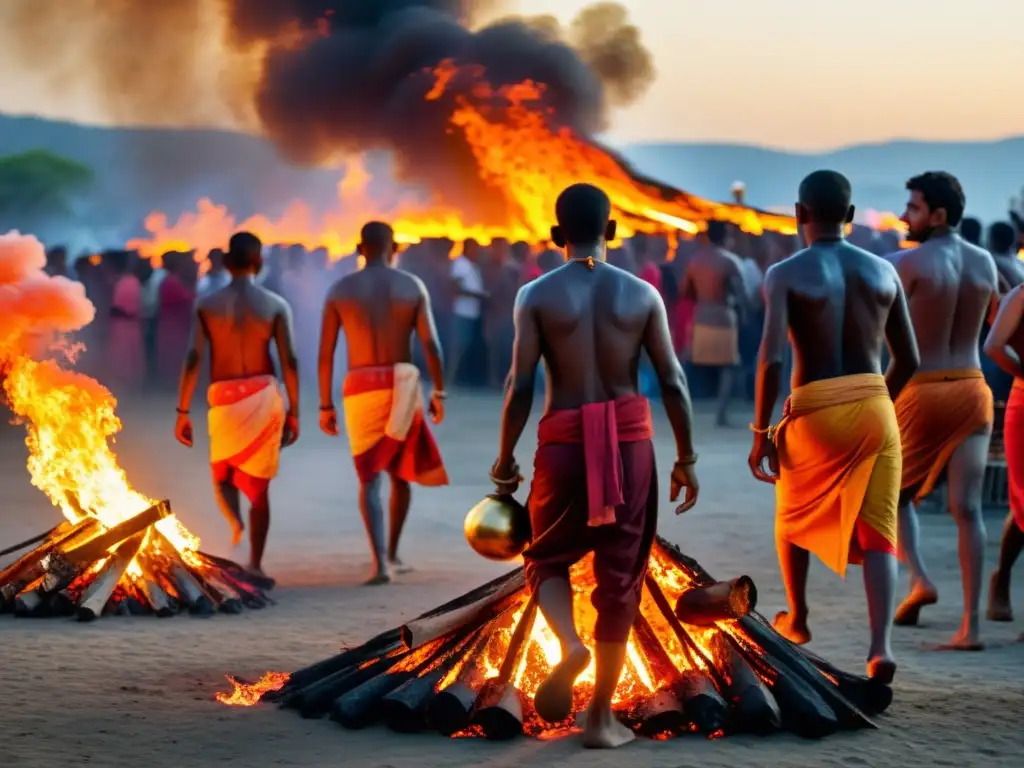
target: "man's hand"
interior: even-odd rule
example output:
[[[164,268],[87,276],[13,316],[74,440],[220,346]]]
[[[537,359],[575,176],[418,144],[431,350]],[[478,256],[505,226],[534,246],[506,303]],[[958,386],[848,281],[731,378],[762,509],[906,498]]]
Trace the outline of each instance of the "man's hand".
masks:
[[[779,474],[779,462],[777,449],[773,442],[769,440],[766,434],[757,434],[748,460],[748,464],[755,479],[770,484],[775,484]],[[767,463],[767,472],[764,468]]]
[[[674,510],[677,515],[682,514],[690,510],[696,505],[699,493],[699,484],[695,472],[695,458],[683,460],[677,460],[672,471],[670,485],[670,501],[675,502],[678,498],[682,489],[686,489],[683,502]]]
[[[445,415],[445,410],[444,401],[446,396],[444,392],[434,391],[431,395],[428,408],[432,423],[436,425],[443,422]]]
[[[338,436],[339,433],[336,408],[332,406],[328,408],[321,408],[319,417],[321,430],[328,436]]]
[[[297,441],[300,432],[298,415],[290,412],[286,416],[282,436],[282,447],[288,447],[292,445]]]
[[[491,468],[490,479],[495,485],[497,495],[511,495],[515,493],[523,479],[520,474],[520,468],[513,458],[503,459],[499,458]]]
[[[189,447],[193,447],[193,427],[188,413],[183,413],[179,411],[177,416],[175,428],[175,437],[184,446]]]

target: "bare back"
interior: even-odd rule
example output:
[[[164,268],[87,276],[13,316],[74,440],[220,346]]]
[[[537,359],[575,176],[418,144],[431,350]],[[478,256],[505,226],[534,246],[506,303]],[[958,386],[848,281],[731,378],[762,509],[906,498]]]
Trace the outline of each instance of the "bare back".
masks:
[[[592,271],[580,263],[570,262],[528,284],[520,292],[519,313],[528,313],[537,330],[541,355],[549,377],[547,410],[563,410],[575,408],[587,403],[608,401],[624,395],[636,394],[638,366],[652,312],[660,298],[649,284],[619,268],[598,261]]]
[[[1014,254],[999,256],[993,256],[997,269],[1000,286],[1000,293],[1005,294],[1011,290],[1024,283],[1024,263]]]
[[[984,321],[998,298],[998,276],[994,260],[988,252],[967,242],[955,234],[930,240],[902,255],[897,266],[907,297],[920,352],[921,372],[980,366],[979,339]]]
[[[716,325],[732,325],[736,323],[735,310],[741,305],[744,288],[739,257],[725,250],[715,247],[701,248],[691,259],[684,274],[682,296],[697,302],[695,321]]]
[[[240,379],[258,375],[276,375],[271,352],[271,344],[276,343],[281,358],[292,357],[294,348],[290,310],[284,299],[247,278],[237,278],[225,287],[199,299],[196,309],[197,322],[201,324],[210,345],[210,368],[212,381]]]
[[[430,311],[425,304],[425,288],[419,279],[404,270],[381,266],[370,266],[343,278],[334,284],[328,293],[325,312],[335,312],[346,337],[349,370],[411,362],[411,341],[422,311]]]
[[[766,277],[766,290],[783,302],[794,353],[793,386],[800,386],[814,381],[861,373],[881,373],[881,355],[891,312],[901,293],[897,271],[888,261],[841,240],[834,242],[819,242],[772,266]]]

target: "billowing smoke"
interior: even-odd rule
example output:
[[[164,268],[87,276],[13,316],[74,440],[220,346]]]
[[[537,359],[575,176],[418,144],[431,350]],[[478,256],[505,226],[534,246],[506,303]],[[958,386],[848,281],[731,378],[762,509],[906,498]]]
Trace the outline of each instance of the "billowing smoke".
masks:
[[[323,164],[346,152],[385,149],[395,153],[401,173],[447,194],[473,186],[468,150],[447,128],[453,99],[468,93],[473,84],[454,79],[444,100],[428,102],[423,99],[434,83],[428,72],[444,60],[484,67],[488,81],[498,87],[527,79],[546,84],[546,104],[557,123],[589,135],[606,127],[609,108],[627,105],[641,96],[654,77],[652,61],[622,6],[604,1],[587,8],[565,29],[555,21],[507,17],[480,26],[482,10],[492,15],[501,2],[457,0],[117,0],[97,12],[92,5],[46,0],[6,0],[0,12],[0,55],[8,67],[46,73],[53,88],[90,79],[112,119],[136,123],[222,123],[226,118],[268,136],[286,158],[303,165]]]
[[[83,285],[63,277],[51,277],[45,273],[46,259],[44,247],[35,237],[14,232],[0,235],[0,367],[15,356],[37,354],[43,351],[55,334],[69,333],[83,328],[95,318],[95,307],[86,296]]]

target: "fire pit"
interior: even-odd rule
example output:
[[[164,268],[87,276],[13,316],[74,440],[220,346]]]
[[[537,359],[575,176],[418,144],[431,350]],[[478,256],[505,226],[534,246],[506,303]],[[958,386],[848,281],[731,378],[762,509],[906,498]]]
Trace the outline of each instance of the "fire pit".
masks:
[[[639,733],[659,740],[694,731],[712,737],[737,732],[767,733],[783,729],[811,739],[844,729],[875,728],[871,717],[885,710],[893,700],[890,687],[838,670],[824,660],[784,639],[755,611],[756,589],[748,577],[720,583],[673,545],[659,538],[652,555],[640,610],[629,641],[626,666],[616,693],[616,709],[621,718]],[[532,708],[532,694],[559,657],[558,644],[525,588],[523,571],[519,568],[370,641],[289,675],[272,673],[253,685],[230,678],[236,690],[216,697],[227,705],[250,706],[260,701],[273,701],[310,719],[327,715],[346,728],[361,728],[380,722],[398,732],[433,730],[452,737],[478,736],[500,741],[523,734],[548,737],[573,729],[576,717],[555,726],[541,721]],[[594,616],[587,596],[593,586],[591,563],[585,559],[573,573],[578,626],[592,629]],[[593,677],[593,665],[580,677],[574,711],[582,712]]]
[[[174,526],[178,526],[167,501],[160,502],[116,525],[106,527],[96,517],[83,513],[77,522],[65,521],[50,531],[2,552],[6,555],[37,544],[34,548],[0,571],[0,611],[26,617],[74,616],[80,621],[90,621],[107,614],[170,616],[183,611],[198,615],[209,615],[215,612],[238,613],[245,608],[260,609],[273,602],[265,593],[274,583],[249,573],[236,563],[175,545]]]

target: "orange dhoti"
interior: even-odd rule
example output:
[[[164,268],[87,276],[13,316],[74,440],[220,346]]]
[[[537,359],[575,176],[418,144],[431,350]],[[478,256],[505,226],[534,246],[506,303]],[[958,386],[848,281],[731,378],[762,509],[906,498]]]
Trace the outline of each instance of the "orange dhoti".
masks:
[[[427,486],[448,485],[448,477],[438,448],[425,420],[419,370],[408,362],[393,365],[356,369],[349,372],[345,379],[343,389],[345,421],[356,471],[361,481],[370,481],[383,471],[407,482]]]
[[[968,368],[922,373],[915,375],[897,398],[896,409],[903,451],[903,466],[901,490],[914,492],[914,503],[928,496],[938,484],[953,453],[971,435],[990,432],[994,419],[993,396],[979,368]]]
[[[902,465],[899,434],[895,411],[883,377],[876,374],[856,374],[818,381],[795,388],[786,404],[785,414],[775,433],[781,471],[776,486],[777,504],[776,537],[814,553],[830,568],[844,577],[848,563],[861,564],[864,551],[880,551],[895,554],[897,538],[897,513]]]
[[[270,480],[277,475],[285,416],[285,404],[275,378],[266,374],[245,379],[229,380],[214,383],[208,388],[210,448],[210,459],[214,481],[218,483],[231,483],[253,501],[267,491]]]

